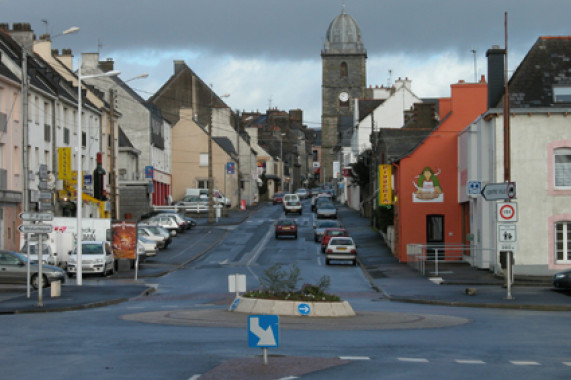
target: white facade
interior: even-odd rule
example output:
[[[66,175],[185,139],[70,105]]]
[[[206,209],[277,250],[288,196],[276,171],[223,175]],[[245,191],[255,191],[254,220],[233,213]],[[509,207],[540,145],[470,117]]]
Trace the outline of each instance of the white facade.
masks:
[[[388,88],[368,89],[373,92],[374,99],[384,99],[384,101],[368,115],[359,121],[360,117],[358,114],[358,102],[355,107],[354,126],[351,144],[353,156],[354,158],[364,151],[371,148],[370,136],[372,131],[373,123],[376,132],[383,128],[401,128],[404,123],[404,111],[411,109],[414,104],[423,102],[411,90],[411,81],[407,79],[404,80],[400,79],[395,82],[394,88]]]
[[[556,187],[555,182],[555,153],[567,150],[571,151],[571,121],[568,114],[571,109],[552,108],[548,109],[531,109],[511,110],[510,126],[511,174],[510,180],[516,183],[517,222],[509,222],[517,225],[517,249],[514,253],[515,260],[514,275],[550,276],[559,271],[571,268],[571,261],[559,258],[556,251],[556,223],[571,221],[571,187]],[[489,268],[497,273],[501,272],[497,247],[498,224],[497,217],[497,201],[487,201],[481,196],[466,197],[465,181],[480,180],[483,184],[504,182],[504,160],[503,115],[497,110],[491,110],[485,115],[476,121],[459,135],[459,173],[460,179],[459,202],[468,201],[470,213],[470,233],[474,235],[473,265],[483,268]]]

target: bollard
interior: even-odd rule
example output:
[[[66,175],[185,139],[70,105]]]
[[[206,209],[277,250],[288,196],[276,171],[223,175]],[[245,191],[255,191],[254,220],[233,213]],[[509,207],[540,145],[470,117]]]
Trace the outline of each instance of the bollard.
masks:
[[[61,295],[61,281],[53,281],[50,286],[51,290],[51,297],[53,298],[62,296]]]

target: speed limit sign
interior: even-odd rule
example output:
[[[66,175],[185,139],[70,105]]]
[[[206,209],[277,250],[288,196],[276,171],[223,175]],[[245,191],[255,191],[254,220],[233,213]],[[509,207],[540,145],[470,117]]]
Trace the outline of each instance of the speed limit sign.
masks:
[[[498,202],[497,205],[497,222],[517,222],[517,202]]]

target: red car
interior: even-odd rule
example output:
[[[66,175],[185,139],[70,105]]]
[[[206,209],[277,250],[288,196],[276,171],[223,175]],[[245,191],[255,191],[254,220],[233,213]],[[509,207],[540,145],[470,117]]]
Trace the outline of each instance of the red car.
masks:
[[[327,246],[329,242],[332,237],[349,237],[348,231],[344,229],[338,228],[331,228],[325,230],[321,241],[321,252],[323,252],[324,253]]]
[[[283,204],[283,196],[286,194],[282,192],[278,192],[280,193],[275,193],[273,197],[273,205],[279,204]]]
[[[277,239],[282,236],[293,236],[297,240],[297,234],[298,230],[296,221],[293,219],[281,219],[276,222],[275,229],[275,238]]]

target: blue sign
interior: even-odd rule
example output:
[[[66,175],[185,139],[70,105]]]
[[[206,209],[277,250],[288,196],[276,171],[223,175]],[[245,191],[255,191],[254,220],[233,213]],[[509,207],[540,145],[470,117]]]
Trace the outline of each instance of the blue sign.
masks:
[[[478,195],[481,193],[482,189],[482,182],[480,181],[468,181],[467,184],[467,195]]]
[[[237,297],[236,299],[231,306],[231,311],[235,311],[235,310],[237,307],[240,301],[239,297],[238,299]]]
[[[92,185],[92,175],[88,174],[86,175],[84,175],[84,177],[83,181],[84,186],[88,186]]]
[[[145,178],[150,179],[154,178],[154,167],[152,166],[145,166]]]
[[[228,162],[226,165],[226,170],[227,174],[235,174],[235,163],[233,162]]]
[[[311,310],[311,308],[308,304],[304,303],[300,303],[297,308],[298,312],[302,315],[306,315],[310,314]]]
[[[278,347],[279,343],[279,317],[276,315],[252,315],[248,317],[248,339],[249,347]]]

